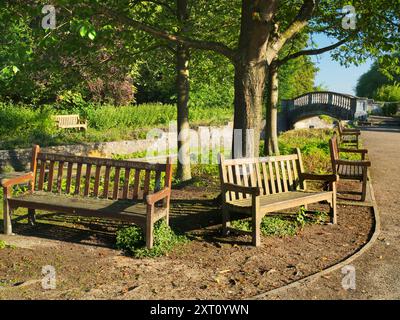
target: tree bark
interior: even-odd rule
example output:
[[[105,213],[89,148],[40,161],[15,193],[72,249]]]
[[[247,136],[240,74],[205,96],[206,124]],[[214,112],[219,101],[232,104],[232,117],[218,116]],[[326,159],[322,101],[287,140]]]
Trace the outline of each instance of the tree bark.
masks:
[[[235,71],[235,95],[234,106],[235,108],[234,123],[233,156],[234,158],[258,156],[260,143],[260,133],[262,113],[264,85],[266,73],[264,67],[259,68],[249,63],[243,66],[236,66]]]
[[[188,107],[190,89],[189,76],[190,48],[184,44],[178,44],[176,52],[177,82],[176,84],[177,88],[177,122],[178,144],[178,155],[177,178],[183,181],[191,180],[190,151],[190,136],[189,132],[190,128],[189,121],[189,105]],[[178,20],[181,24],[184,32],[189,15],[187,0],[177,0],[177,14]]]
[[[277,5],[277,1],[271,1],[263,0],[259,1],[247,0],[242,0],[242,8],[241,27],[238,51],[235,63],[235,95],[234,106],[235,110],[234,125],[235,133],[233,139],[233,157],[237,158],[241,156],[246,157],[254,156],[258,157],[259,153],[260,137],[260,130],[262,117],[263,95],[265,86],[266,72],[265,64],[271,58],[267,55],[275,55],[275,52],[269,52],[267,47],[274,26],[272,22],[274,13]]]
[[[274,61],[270,66],[268,72],[267,102],[266,105],[266,125],[265,136],[264,153],[267,155],[280,155],[278,140],[278,113],[279,91],[278,66]]]

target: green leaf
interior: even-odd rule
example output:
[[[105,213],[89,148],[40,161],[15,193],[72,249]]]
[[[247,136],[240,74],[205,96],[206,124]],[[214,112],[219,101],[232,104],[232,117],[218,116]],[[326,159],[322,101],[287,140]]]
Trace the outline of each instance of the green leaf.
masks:
[[[87,26],[83,25],[80,29],[79,32],[81,37],[85,37],[87,35],[88,31],[88,30]]]
[[[12,66],[12,70],[14,74],[16,74],[21,70],[16,66]]]
[[[95,38],[97,34],[95,30],[93,29],[89,31],[88,34],[89,39],[93,41]]]

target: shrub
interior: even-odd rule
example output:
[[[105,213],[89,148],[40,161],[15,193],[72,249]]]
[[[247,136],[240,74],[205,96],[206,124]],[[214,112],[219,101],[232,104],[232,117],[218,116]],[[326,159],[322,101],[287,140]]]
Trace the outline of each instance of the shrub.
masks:
[[[45,106],[40,109],[35,109],[25,106],[6,104],[0,104],[0,148],[10,148],[27,147],[34,143],[46,144],[47,141],[51,140],[57,131],[57,130],[51,117],[52,115],[52,111],[49,106]]]
[[[383,107],[382,108],[382,112],[384,116],[391,116],[395,115],[398,111],[399,109],[400,103],[385,103]]]
[[[72,109],[79,110],[83,110],[87,105],[87,103],[84,99],[81,93],[77,92],[74,92],[70,90],[68,90],[61,92],[57,97],[57,104],[58,102],[57,109],[59,110],[63,110],[68,111]]]
[[[400,85],[396,84],[392,85],[384,85],[377,89],[374,96],[375,100],[379,101],[394,102],[400,101]]]
[[[150,257],[156,257],[164,255],[174,249],[177,245],[182,244],[188,241],[185,236],[178,235],[166,224],[165,220],[160,220],[155,224],[154,233],[154,247],[148,250],[145,246],[145,238],[142,229],[137,226],[128,227],[120,230],[117,232],[116,241],[117,248],[121,249],[137,258]]]

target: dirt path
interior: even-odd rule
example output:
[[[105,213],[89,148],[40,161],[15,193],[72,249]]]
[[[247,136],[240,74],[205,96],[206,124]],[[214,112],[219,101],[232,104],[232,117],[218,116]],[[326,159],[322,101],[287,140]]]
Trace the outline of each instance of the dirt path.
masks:
[[[356,272],[356,290],[344,290],[341,285],[343,277],[340,269],[314,282],[302,285],[279,294],[267,297],[274,299],[400,299],[400,179],[400,129],[382,129],[363,130],[362,137],[365,146],[369,151],[369,157],[372,162],[371,173],[375,195],[381,219],[381,233],[378,240],[366,254],[355,260],[353,264]]]

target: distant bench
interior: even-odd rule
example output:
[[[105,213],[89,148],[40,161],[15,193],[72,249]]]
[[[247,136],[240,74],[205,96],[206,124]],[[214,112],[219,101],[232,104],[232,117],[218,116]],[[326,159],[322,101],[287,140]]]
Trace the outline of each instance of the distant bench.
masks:
[[[87,121],[84,121],[80,119],[79,115],[58,115],[54,116],[54,118],[59,128],[65,129],[68,128],[75,128],[87,130]]]

